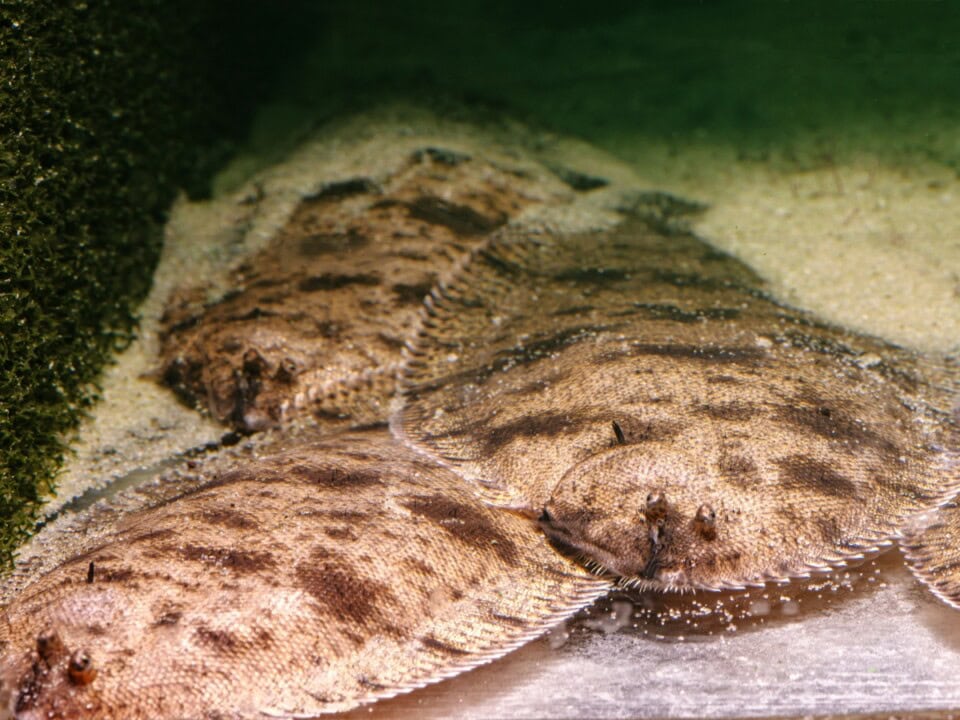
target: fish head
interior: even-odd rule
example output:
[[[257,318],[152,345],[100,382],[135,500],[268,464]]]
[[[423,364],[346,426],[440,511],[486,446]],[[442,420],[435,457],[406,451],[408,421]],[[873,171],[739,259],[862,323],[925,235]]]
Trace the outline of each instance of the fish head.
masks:
[[[694,450],[679,447],[652,452],[645,447],[618,447],[592,456],[571,468],[557,484],[541,515],[541,525],[550,539],[582,558],[588,566],[617,575],[636,585],[666,589],[721,586],[725,575],[733,579],[736,562],[746,549],[742,542],[742,509],[711,482],[707,463]]]

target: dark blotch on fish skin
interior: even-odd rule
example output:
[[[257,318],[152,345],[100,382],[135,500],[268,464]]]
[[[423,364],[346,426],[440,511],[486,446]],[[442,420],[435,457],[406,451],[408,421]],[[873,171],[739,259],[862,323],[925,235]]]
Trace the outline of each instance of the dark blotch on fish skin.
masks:
[[[600,285],[612,282],[622,281],[630,277],[628,272],[621,269],[614,268],[592,267],[586,267],[584,268],[575,268],[563,271],[554,275],[554,279],[562,281],[572,281],[578,283],[594,285]]]
[[[882,488],[885,492],[892,493],[900,497],[909,497],[926,504],[937,501],[941,494],[936,487],[930,488],[926,491],[913,482],[909,476],[903,477],[897,473],[871,467],[869,471],[871,483],[877,488]]]
[[[629,417],[621,417],[618,422],[624,434],[627,446],[643,443],[663,441],[676,436],[685,430],[685,424],[678,421],[669,421],[661,419],[651,420]]]
[[[428,577],[432,577],[436,575],[435,570],[418,558],[405,558],[403,562],[406,568],[411,572],[417,574],[421,574]]]
[[[324,510],[323,514],[328,517],[346,521],[353,521],[355,522],[365,520],[370,517],[370,513],[350,510],[334,510]]]
[[[863,424],[851,419],[822,403],[813,406],[798,404],[785,404],[776,409],[772,419],[776,421],[786,422],[796,428],[827,439],[848,442],[855,446],[866,446],[877,450],[890,457],[898,457],[903,454],[898,446],[887,438],[873,431]]]
[[[443,148],[433,147],[428,147],[417,150],[413,153],[412,157],[415,162],[421,162],[427,159],[436,163],[453,167],[460,165],[471,160],[471,156],[467,154]]]
[[[316,192],[303,198],[302,204],[310,204],[320,201],[334,201],[357,195],[378,193],[380,188],[371,180],[362,176],[341,181],[337,181],[325,184]]]
[[[332,539],[339,540],[347,540],[356,541],[357,537],[353,530],[348,527],[330,527],[323,530],[324,534]]]
[[[742,455],[726,454],[719,460],[717,468],[721,476],[726,480],[737,487],[744,488],[754,487],[759,480],[757,464],[750,458]]]
[[[195,629],[194,633],[198,640],[203,644],[221,653],[230,653],[236,650],[239,644],[237,639],[233,634],[228,631],[222,630],[215,630],[201,625]]]
[[[490,615],[493,620],[498,623],[510,625],[514,627],[524,628],[530,625],[529,621],[523,618],[517,617],[494,611],[491,611]]]
[[[707,376],[706,380],[709,384],[742,385],[746,380],[731,375],[721,374],[712,374]]]
[[[539,373],[537,378],[525,383],[521,384],[514,388],[504,390],[504,395],[521,398],[533,395],[540,395],[552,385],[562,382],[568,378],[569,373],[565,371],[558,371],[549,373]]]
[[[108,582],[124,582],[130,579],[136,575],[136,571],[130,568],[115,568],[105,567],[101,564],[96,566],[95,580],[97,583]]]
[[[844,498],[854,498],[858,496],[856,484],[836,471],[824,462],[812,457],[798,454],[780,458],[774,461],[780,469],[780,477],[783,484],[789,487],[796,487],[807,488],[822,495]]]
[[[618,316],[642,312],[646,318],[657,320],[665,320],[689,324],[709,320],[728,320],[738,318],[741,314],[741,310],[734,308],[703,308],[691,310],[684,310],[677,306],[669,304],[651,303],[642,303],[634,302],[631,310],[619,312]]]
[[[650,273],[652,281],[680,288],[691,287],[707,290],[727,290],[737,287],[730,281],[696,273],[685,273],[655,269]]]
[[[233,529],[246,530],[254,530],[259,527],[259,523],[247,517],[242,513],[232,510],[220,509],[213,509],[209,510],[205,510],[199,515],[199,519],[208,523]]]
[[[381,283],[381,278],[375,274],[362,273],[353,275],[324,273],[320,275],[306,277],[298,283],[298,290],[305,292],[310,292],[336,290],[349,285],[376,286]]]
[[[188,498],[198,498],[206,496],[214,500],[223,487],[250,482],[261,484],[280,482],[284,479],[275,467],[260,465],[250,465],[236,468],[224,472],[197,487],[161,501],[151,506],[154,510]],[[156,531],[162,533],[161,537],[169,537],[177,534],[171,530]]]
[[[350,228],[344,233],[314,233],[300,238],[297,247],[299,254],[305,257],[310,258],[326,254],[354,251],[370,243],[370,238],[360,232],[355,228]]]
[[[309,559],[296,567],[295,574],[300,587],[317,601],[324,616],[332,619],[345,618],[356,624],[400,637],[404,636],[403,632],[389,621],[391,609],[396,603],[396,598],[388,586],[374,580],[358,576],[355,571],[321,555]]]
[[[198,325],[201,319],[201,315],[196,314],[194,315],[189,315],[182,319],[172,324],[165,327],[163,331],[164,337],[168,337],[172,335],[177,335]],[[166,369],[166,374],[173,375],[177,372],[177,368],[171,366]],[[163,382],[167,382],[166,376]],[[165,320],[166,316],[162,319]]]
[[[406,342],[402,337],[390,335],[384,332],[379,332],[377,335],[377,339],[383,343],[384,345],[392,350],[398,350],[402,351],[406,346]]]
[[[375,470],[367,468],[361,468],[350,470],[346,470],[336,467],[320,467],[302,464],[297,464],[289,468],[289,472],[298,480],[330,488],[365,487],[384,484],[380,473]]]
[[[618,324],[611,325],[583,325],[564,329],[557,332],[526,343],[521,347],[509,350],[499,354],[494,364],[493,373],[508,365],[523,364],[529,364],[550,356],[556,352],[585,339],[607,331],[614,330],[622,326]]]
[[[276,561],[272,555],[266,552],[259,552],[245,551],[232,548],[220,548],[187,544],[163,548],[169,553],[178,555],[187,561],[197,561],[225,568],[239,574],[255,573],[276,567]]]
[[[757,416],[761,409],[750,403],[737,402],[735,401],[713,405],[702,405],[698,408],[700,412],[712,419],[737,422],[749,420]]]
[[[290,293],[285,289],[280,289],[282,290],[272,293],[262,294],[256,301],[258,306],[274,304],[281,304],[287,301],[290,297]]]
[[[503,257],[495,251],[483,250],[478,251],[477,260],[484,263],[502,277],[515,278],[528,275],[531,271],[522,264]]]
[[[349,414],[337,409],[330,409],[322,407],[317,407],[312,410],[313,417],[321,421],[343,421],[349,419]]]
[[[163,539],[169,538],[175,535],[175,531],[168,529],[161,529],[147,532],[125,539],[125,543],[129,545],[152,542]]]
[[[180,620],[182,616],[182,612],[176,611],[169,611],[160,615],[153,623],[154,626],[169,626],[177,624]]]
[[[421,283],[413,284],[396,283],[391,287],[398,305],[420,305],[433,288],[434,282],[432,279],[428,279]]]
[[[280,313],[271,310],[267,310],[257,306],[244,313],[227,315],[221,321],[227,323],[243,322],[265,318],[279,317]]]
[[[637,193],[620,211],[635,215],[649,224],[658,226],[670,219],[703,212],[708,206],[702,203],[685,199],[663,191],[645,191]]]
[[[338,340],[345,335],[349,335],[351,327],[350,323],[341,322],[335,322],[331,320],[315,320],[314,322],[318,335],[323,338],[327,338],[331,340]]]
[[[609,413],[602,410],[598,412],[573,411],[566,413],[549,412],[518,418],[498,426],[490,426],[489,418],[482,418],[435,435],[427,433],[423,436],[427,440],[434,440],[440,437],[453,438],[467,436],[480,445],[477,456],[488,456],[497,452],[517,437],[555,437],[563,434],[582,431],[587,428],[609,426]],[[684,428],[682,423],[659,420],[653,421],[622,416],[618,422],[628,445],[666,440],[682,432]]]
[[[555,353],[599,333],[620,328],[621,324],[613,325],[583,325],[564,329],[538,339],[529,341],[520,347],[515,347],[499,352],[493,361],[487,365],[453,374],[435,381],[422,383],[410,391],[410,395],[414,396],[418,393],[431,393],[454,382],[482,384],[506,368],[518,365],[528,365],[550,357]]]
[[[254,647],[268,648],[274,646],[274,638],[271,632],[264,628],[257,628],[255,632],[255,637],[249,644]]]
[[[551,316],[558,317],[570,315],[583,314],[591,312],[594,308],[594,306],[588,305],[579,305],[557,310],[551,313]]]
[[[487,455],[494,454],[517,437],[555,437],[564,433],[581,429],[592,422],[593,418],[576,413],[545,412],[540,414],[521,417],[511,421],[504,425],[491,427],[476,438],[483,446],[483,453]],[[484,423],[476,430],[480,430],[489,423]]]
[[[572,189],[578,192],[588,192],[592,190],[601,188],[609,185],[609,181],[602,177],[589,175],[563,166],[552,165],[547,168],[565,184]]]
[[[505,563],[516,565],[520,560],[518,550],[512,540],[502,534],[493,522],[478,510],[468,505],[463,505],[445,496],[432,495],[411,497],[403,502],[404,506],[411,511],[437,524],[457,539],[473,547],[494,550]]]
[[[814,522],[818,529],[825,543],[830,544],[835,544],[841,539],[843,532],[837,518],[823,514],[819,514],[814,518]]]
[[[433,637],[428,636],[420,639],[423,646],[447,657],[456,656],[462,656],[469,655],[470,652],[441,641]]]
[[[760,348],[736,346],[728,347],[717,347],[680,344],[665,344],[632,342],[626,352],[613,352],[609,354],[609,359],[618,359],[624,356],[658,356],[679,359],[687,359],[719,364],[745,364],[760,366],[768,357],[766,351]]]
[[[494,217],[484,216],[469,206],[456,204],[434,196],[422,196],[406,204],[410,217],[435,225],[440,225],[446,227],[459,236],[471,236],[488,234],[505,224],[507,217],[503,215],[498,215]]]

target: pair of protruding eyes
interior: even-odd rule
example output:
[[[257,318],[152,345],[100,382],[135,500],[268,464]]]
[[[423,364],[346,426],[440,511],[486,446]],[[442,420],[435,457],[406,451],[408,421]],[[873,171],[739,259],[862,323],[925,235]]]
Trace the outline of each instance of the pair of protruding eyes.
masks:
[[[87,685],[95,679],[97,672],[89,653],[84,650],[78,650],[71,654],[67,667],[67,674],[70,681],[76,685]],[[64,645],[58,634],[54,632],[45,632],[37,637],[37,652],[41,659],[50,667],[55,663],[58,655],[65,650]]]
[[[665,493],[658,491],[648,493],[644,510],[644,517],[651,526],[662,526],[667,513],[668,505]],[[698,509],[694,519],[694,526],[699,534],[706,540],[713,540],[716,536],[716,512],[709,504],[704,503]],[[626,445],[626,439],[620,424],[616,421],[611,421],[617,445]]]
[[[668,508],[668,503],[665,493],[658,491],[648,493],[644,510],[644,517],[651,526],[655,525],[660,526],[665,520]],[[705,503],[700,505],[694,517],[694,526],[698,533],[706,540],[713,540],[716,536],[716,513],[710,504]]]

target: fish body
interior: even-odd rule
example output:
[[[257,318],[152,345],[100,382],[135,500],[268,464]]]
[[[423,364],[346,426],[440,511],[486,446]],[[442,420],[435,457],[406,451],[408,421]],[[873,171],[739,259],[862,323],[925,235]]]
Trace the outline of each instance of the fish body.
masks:
[[[22,587],[0,613],[0,719],[109,718],[166,720],[313,716],[346,710],[441,680],[504,655],[619,585],[677,591],[732,588],[803,576],[878,552],[905,533],[916,572],[947,600],[957,601],[954,495],[960,485],[957,365],[837,327],[776,300],[753,270],[687,231],[682,220],[698,206],[662,193],[616,191],[601,177],[430,146],[418,149],[381,177],[352,176],[322,183],[300,199],[270,242],[227,272],[231,292],[212,297],[210,286],[180,288],[171,298],[163,320],[158,377],[187,401],[251,437],[177,469],[158,484],[49,528],[57,559],[11,581]],[[607,193],[590,231],[562,229],[580,216],[589,193]]]

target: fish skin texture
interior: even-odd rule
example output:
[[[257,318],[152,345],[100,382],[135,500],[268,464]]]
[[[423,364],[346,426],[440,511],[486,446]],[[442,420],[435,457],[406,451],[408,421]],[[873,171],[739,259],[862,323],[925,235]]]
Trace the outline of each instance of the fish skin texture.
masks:
[[[960,496],[955,496],[948,502],[928,512],[922,514],[907,524],[901,543],[912,572],[937,597],[952,607],[960,609]],[[960,473],[960,431],[956,431],[949,462],[953,464],[954,472]],[[955,410],[956,426],[960,428],[960,403]]]
[[[208,304],[205,286],[183,288],[172,297],[162,318],[159,378],[187,402],[244,431],[255,431],[287,422],[303,413],[329,425],[337,421],[372,422],[385,419],[405,340],[416,321],[420,305],[437,279],[525,207],[550,198],[537,184],[483,160],[464,156],[451,164],[441,154],[418,151],[398,170],[379,184],[363,177],[326,184],[313,194],[302,198],[270,243],[231,271],[229,282],[232,291]]]
[[[393,420],[394,432],[475,483],[491,500],[543,512],[543,528],[558,544],[591,566],[611,572],[628,584],[665,589],[732,588],[797,577],[863,556],[893,542],[906,519],[945,500],[960,484],[956,462],[957,421],[950,411],[955,392],[929,360],[876,338],[845,331],[771,299],[748,267],[685,232],[662,233],[640,218],[609,232],[501,240],[475,253],[473,261],[434,294],[405,368],[402,407]]]
[[[131,513],[22,593],[3,613],[0,628],[2,717],[123,719],[298,717],[338,711],[422,686],[499,657],[605,593],[611,585],[555,552],[528,517],[487,508],[457,476],[396,443],[385,429],[299,441],[283,452],[212,473],[207,480],[148,509]],[[87,685],[71,680],[70,663],[77,652],[86,653],[97,675]]]
[[[566,191],[542,176],[457,152],[426,147],[381,181],[358,177],[324,185],[300,201],[273,241],[231,271],[232,292],[209,302],[206,287],[180,289],[171,300],[164,321],[159,377],[184,399],[252,437],[172,472],[156,486],[87,511],[55,536],[55,554],[14,579],[19,592],[0,613],[0,718],[97,718],[169,720],[314,716],[352,708],[441,680],[508,653],[621,583],[664,589],[737,587],[796,576],[861,557],[895,541],[904,527],[915,572],[948,602],[955,596],[955,504],[944,504],[960,485],[956,365],[837,328],[774,300],[754,271],[685,231],[683,217],[699,207],[663,193],[640,193],[624,204],[622,225],[612,231],[578,234],[514,229],[513,222],[529,207],[571,204],[573,195],[603,188],[603,178],[568,176]]]

